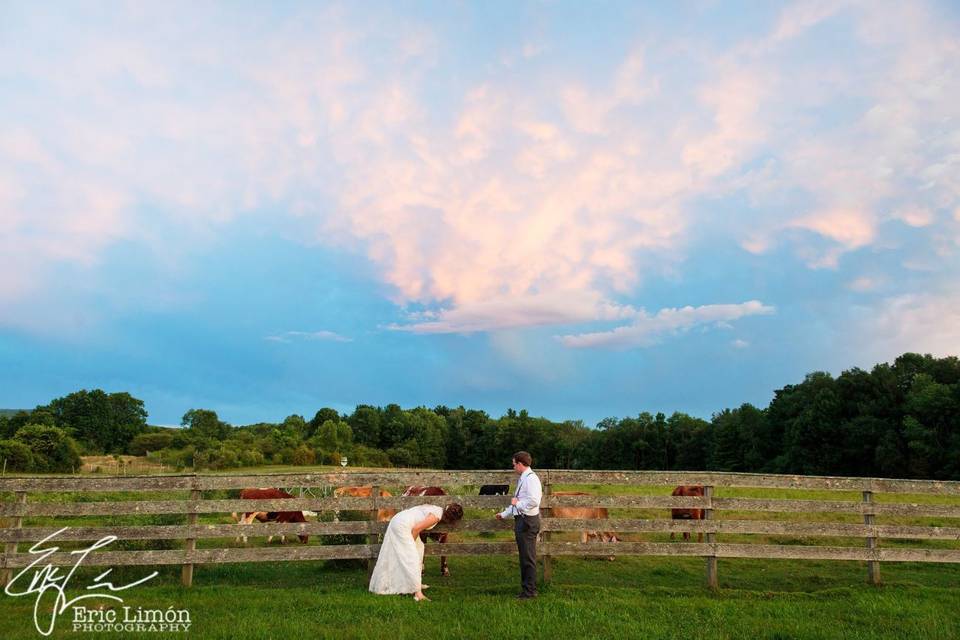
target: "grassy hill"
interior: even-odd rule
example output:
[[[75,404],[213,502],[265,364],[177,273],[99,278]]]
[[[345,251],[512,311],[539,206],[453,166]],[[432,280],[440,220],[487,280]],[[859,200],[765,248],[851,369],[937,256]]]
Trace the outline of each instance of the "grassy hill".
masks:
[[[860,563],[721,560],[721,588],[716,594],[704,588],[702,558],[618,557],[615,562],[565,557],[555,560],[554,581],[541,589],[538,600],[517,602],[518,570],[516,557],[457,557],[451,558],[451,577],[439,578],[437,557],[426,557],[426,577],[432,602],[416,603],[408,596],[379,596],[367,593],[367,570],[317,562],[274,562],[196,566],[194,587],[180,587],[180,566],[117,567],[110,577],[120,585],[141,578],[156,568],[159,576],[121,595],[128,607],[188,609],[191,614],[190,636],[225,640],[300,637],[367,640],[468,640],[474,638],[524,638],[530,640],[613,638],[728,640],[735,637],[763,640],[823,640],[829,638],[855,638],[864,640],[955,639],[960,631],[960,619],[956,615],[958,565],[884,564],[884,587],[864,585],[865,569]],[[4,638],[30,640],[40,638],[33,624],[34,597],[1,597],[0,606]],[[53,638],[82,637],[72,630],[68,612],[57,623]],[[70,587],[88,584],[102,569],[81,567]],[[152,633],[137,637],[184,638],[186,634]],[[89,638],[128,636],[89,633]],[[119,604],[102,603],[107,608],[119,609]]]
[[[24,410],[18,409],[0,409],[0,417],[5,416],[11,417]]]

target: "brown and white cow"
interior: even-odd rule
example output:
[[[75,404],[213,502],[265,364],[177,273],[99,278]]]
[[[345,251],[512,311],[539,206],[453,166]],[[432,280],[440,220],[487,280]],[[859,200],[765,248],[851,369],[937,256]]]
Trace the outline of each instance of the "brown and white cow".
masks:
[[[255,512],[247,512],[240,516],[235,513],[231,514],[233,519],[242,525],[252,524],[254,520],[263,523],[271,522],[282,523],[305,523],[306,519],[302,511],[291,511],[269,512],[257,511]],[[278,488],[248,488],[240,490],[240,499],[262,499],[267,500],[293,498],[296,497]],[[309,535],[298,534],[299,541],[304,544],[308,543]],[[242,533],[240,537],[245,545],[248,537]],[[285,544],[285,534],[281,534],[281,544]],[[267,540],[269,544],[272,540],[273,536],[269,535]]]
[[[367,498],[371,497],[373,489],[371,486],[359,487],[340,487],[334,490],[334,497],[350,497]],[[377,521],[382,522],[388,522],[396,513],[395,509],[382,508],[377,511]],[[391,493],[384,489],[380,489],[380,497],[392,497]],[[339,510],[334,511],[334,521],[339,521]]]
[[[696,508],[672,508],[671,513],[672,519],[699,520],[703,520],[703,510]],[[675,488],[672,492],[671,496],[696,497],[704,497],[704,487],[700,485],[692,485],[686,486],[682,485]],[[682,533],[684,541],[689,541],[691,537],[689,530]],[[698,535],[698,542],[703,542],[703,534],[701,531]],[[675,534],[673,531],[670,536],[671,540],[675,539]]]
[[[609,519],[608,509],[604,507],[551,507],[551,516],[555,518],[580,519]],[[579,541],[584,544],[592,540],[600,542],[619,542],[620,538],[613,532],[605,531],[583,530]],[[552,496],[586,496],[592,495],[584,492],[565,492],[552,492]]]
[[[448,494],[440,487],[411,486],[403,493],[403,497],[438,496],[443,496]],[[423,532],[419,535],[421,539],[425,544],[428,538],[432,539],[441,544],[447,543],[448,535],[446,532]],[[446,556],[441,555],[440,560],[440,564],[441,576],[448,577],[450,574]]]

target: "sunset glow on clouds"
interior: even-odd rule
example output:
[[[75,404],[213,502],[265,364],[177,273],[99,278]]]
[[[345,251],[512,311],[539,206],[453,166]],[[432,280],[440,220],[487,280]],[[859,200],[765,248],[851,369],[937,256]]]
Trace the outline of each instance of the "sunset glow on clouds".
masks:
[[[955,354],[960,218],[960,18],[952,3],[802,2],[773,5],[707,3],[655,8],[622,5],[346,4],[273,9],[225,5],[79,6],[4,5],[0,17],[0,353],[21,364],[39,350],[58,373],[17,377],[0,396],[0,406],[32,406],[62,392],[101,384],[139,390],[162,422],[191,406],[221,408],[228,420],[267,419],[269,411],[374,402],[470,404],[494,411],[517,405],[554,417],[590,417],[660,408],[707,412],[748,400],[764,404],[774,388],[814,370],[866,365],[911,349]],[[691,366],[726,380],[697,401],[672,395]],[[230,367],[232,384],[176,382],[166,367],[214,377],[219,366]],[[387,363],[401,361],[424,377],[413,381]],[[637,379],[638,389],[610,384],[602,378]],[[544,382],[530,362],[561,373]],[[81,362],[57,357],[65,349],[86,354]]]

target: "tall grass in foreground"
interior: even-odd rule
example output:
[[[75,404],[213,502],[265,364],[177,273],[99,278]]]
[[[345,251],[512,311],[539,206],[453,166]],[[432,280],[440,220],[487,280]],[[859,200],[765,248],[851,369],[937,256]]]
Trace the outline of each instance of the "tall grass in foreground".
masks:
[[[320,562],[196,566],[193,589],[179,587],[179,567],[163,567],[158,578],[122,594],[127,606],[149,608],[188,608],[193,616],[192,637],[236,640],[250,638],[513,638],[780,638],[960,638],[960,565],[883,564],[884,586],[877,588],[864,584],[865,566],[857,562],[720,560],[720,591],[714,594],[703,588],[703,559],[620,557],[614,561],[562,558],[555,560],[554,580],[535,601],[515,601],[519,573],[515,557],[451,558],[451,578],[438,577],[438,559],[428,557],[425,577],[433,602],[417,604],[407,597],[368,594],[365,569],[337,569]],[[40,638],[32,624],[33,598],[0,596],[3,639]],[[110,574],[117,584],[148,574],[153,568],[127,567]],[[70,630],[69,616],[64,615],[53,637],[81,637]],[[83,569],[72,583],[78,589],[93,579],[95,569]],[[150,638],[185,637],[174,634],[148,634]],[[121,633],[101,637],[131,637]]]

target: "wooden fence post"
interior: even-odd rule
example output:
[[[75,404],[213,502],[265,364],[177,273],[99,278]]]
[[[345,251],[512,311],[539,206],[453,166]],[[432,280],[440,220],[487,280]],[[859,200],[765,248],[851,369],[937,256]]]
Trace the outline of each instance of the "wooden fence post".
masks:
[[[706,556],[706,579],[708,588],[714,590],[718,589],[718,581],[717,560],[717,556]],[[713,520],[712,500],[713,494],[713,486],[704,486],[704,497],[708,502],[708,507],[703,510],[704,520]],[[706,533],[706,541],[708,544],[716,542],[716,533]]]
[[[5,587],[11,581],[13,574],[13,570],[9,568],[5,568],[0,576],[0,586]],[[5,554],[9,560],[11,555],[17,553],[18,542],[7,542],[5,546]],[[27,492],[23,491],[15,491],[16,498],[15,502],[22,505],[26,503],[27,499]],[[13,518],[12,529],[22,529],[23,516],[17,516]]]
[[[183,586],[188,587],[192,586],[193,571],[194,565],[190,563],[182,565],[182,582]],[[185,549],[187,556],[196,549],[196,538],[187,538],[185,541]],[[187,514],[187,525],[195,525],[197,522],[197,514],[194,510]],[[201,490],[192,488],[190,497],[191,501],[196,501],[201,499]]]
[[[868,575],[868,580],[870,584],[877,585],[881,584],[880,571],[880,563],[877,561],[867,561]],[[873,503],[873,491],[862,491],[862,503],[869,504]],[[877,539],[874,537],[866,537],[866,549],[877,549]],[[872,526],[875,522],[875,515],[872,513],[864,513],[864,524]]]
[[[372,508],[372,514],[370,519],[374,524],[378,523],[378,504],[381,490],[379,485],[374,485],[371,490]],[[368,581],[372,576],[375,566],[377,557],[367,558]],[[369,533],[367,542],[372,545],[379,544],[379,534],[375,533]]]
[[[549,552],[549,545],[551,538],[551,533],[549,530],[543,531],[542,525],[545,518],[552,518],[552,509],[549,507],[545,509],[541,509],[541,519],[542,541],[546,544]],[[543,555],[543,582],[548,583],[552,578],[552,556],[548,553]],[[550,481],[549,472],[544,472],[545,479],[543,487],[543,495],[549,497],[552,493],[552,486]]]

